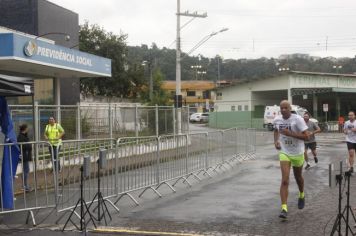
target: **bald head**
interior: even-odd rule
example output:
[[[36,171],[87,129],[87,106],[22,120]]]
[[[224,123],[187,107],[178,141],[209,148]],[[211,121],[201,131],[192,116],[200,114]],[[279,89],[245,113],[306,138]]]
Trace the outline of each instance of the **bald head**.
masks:
[[[283,100],[280,102],[280,106],[284,105],[287,106],[291,106],[290,102],[287,100]]]
[[[289,101],[285,100],[283,100],[282,102],[281,100],[280,106],[280,110],[282,115],[284,119],[288,119],[290,117],[291,113],[291,105]]]

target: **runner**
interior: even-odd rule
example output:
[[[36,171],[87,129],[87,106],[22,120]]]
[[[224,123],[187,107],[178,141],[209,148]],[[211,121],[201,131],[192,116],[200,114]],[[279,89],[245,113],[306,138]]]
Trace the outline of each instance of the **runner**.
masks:
[[[310,120],[310,114],[307,112],[306,112],[303,117],[305,122],[308,127],[308,131],[309,131],[311,135],[310,134],[309,140],[304,141],[305,145],[305,150],[304,154],[306,165],[305,169],[306,169],[310,168],[310,164],[308,158],[308,149],[310,149],[314,157],[314,160],[317,165],[318,161],[316,150],[317,142],[316,144],[315,134],[319,133],[322,131],[321,130],[317,124],[311,121]]]
[[[344,128],[344,132],[346,135],[346,139],[349,156],[349,170],[352,174],[354,170],[353,168],[354,160],[356,145],[356,130],[355,113],[354,111],[350,111],[348,114],[348,116],[349,120],[345,122]]]
[[[302,174],[304,159],[304,141],[309,139],[308,127],[300,116],[291,113],[291,104],[285,100],[280,103],[281,115],[276,117],[273,123],[275,128],[274,133],[274,137],[275,147],[279,152],[280,165],[282,174],[282,179],[280,189],[281,205],[281,212],[279,217],[286,220],[288,210],[287,205],[289,181],[290,169],[292,165],[293,171],[299,190],[298,205],[298,209],[303,209],[305,205],[304,182]]]

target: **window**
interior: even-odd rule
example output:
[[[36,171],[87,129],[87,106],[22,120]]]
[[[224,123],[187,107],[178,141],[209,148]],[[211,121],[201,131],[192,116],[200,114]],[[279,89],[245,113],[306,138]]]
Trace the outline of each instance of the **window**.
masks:
[[[211,97],[210,91],[206,90],[208,91],[203,91],[203,99],[210,99]]]
[[[231,111],[235,111],[236,109],[236,107],[235,106],[231,106]]]
[[[220,97],[222,96],[222,92],[217,92],[217,96]]]
[[[195,97],[196,95],[196,91],[187,91],[187,96],[191,97]]]
[[[244,106],[244,111],[248,111],[249,110],[249,106],[247,105]]]
[[[242,111],[242,105],[238,105],[238,111]]]

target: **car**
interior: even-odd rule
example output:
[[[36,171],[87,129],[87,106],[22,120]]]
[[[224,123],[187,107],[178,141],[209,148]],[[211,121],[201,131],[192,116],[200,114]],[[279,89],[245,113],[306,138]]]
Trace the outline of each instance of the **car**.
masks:
[[[203,123],[208,123],[209,121],[209,113],[203,113],[201,116],[200,122]]]
[[[264,118],[264,122],[263,127],[266,128],[271,131],[273,130],[273,121],[276,116],[281,114],[280,111],[280,106],[275,105],[273,106],[266,106],[265,109]],[[291,112],[300,116],[303,117],[304,113],[309,111],[304,108],[297,105],[291,105],[292,110],[291,111]],[[317,119],[311,117],[310,120],[315,123],[318,124],[318,120],[315,120]]]
[[[190,122],[200,122],[202,114],[203,113],[193,113],[190,117],[190,119],[189,117]]]
[[[191,123],[192,122],[208,122],[208,118],[209,114],[207,113],[195,113],[191,115],[189,119]]]

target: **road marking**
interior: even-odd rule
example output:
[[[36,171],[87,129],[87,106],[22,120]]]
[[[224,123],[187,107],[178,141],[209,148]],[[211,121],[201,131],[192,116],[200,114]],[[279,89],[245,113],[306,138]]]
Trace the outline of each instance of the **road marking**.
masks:
[[[203,235],[195,234],[180,233],[166,232],[162,232],[148,231],[132,230],[125,228],[97,228],[93,230],[93,232],[102,233],[122,233],[134,235],[156,235],[175,236],[201,236]]]

